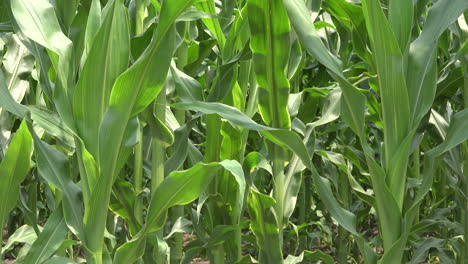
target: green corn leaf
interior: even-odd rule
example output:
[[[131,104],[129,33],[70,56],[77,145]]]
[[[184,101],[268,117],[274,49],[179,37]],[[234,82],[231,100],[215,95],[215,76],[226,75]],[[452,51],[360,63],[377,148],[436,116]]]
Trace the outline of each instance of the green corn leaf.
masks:
[[[439,156],[451,149],[467,140],[468,140],[468,133],[465,131],[468,126],[468,108],[461,111],[454,114],[450,121],[449,127],[448,127],[444,142],[435,148],[430,150],[427,154],[432,157]]]
[[[11,8],[16,22],[21,30],[26,36],[48,49],[50,58],[53,66],[57,74],[57,81],[54,93],[54,101],[60,114],[64,121],[68,126],[73,127],[71,103],[71,94],[74,88],[73,77],[74,73],[73,44],[62,32],[53,7],[48,0],[43,0],[34,1],[28,0],[19,0],[17,1],[11,1]]]
[[[32,146],[32,140],[31,135],[27,129],[25,121],[23,121],[10,144],[9,145],[7,152],[0,164],[0,226],[3,227],[9,213],[15,206],[18,199],[20,185],[26,177],[30,167],[30,158]]]
[[[382,237],[384,241],[384,248],[391,248],[401,235],[401,228],[402,216],[398,204],[385,181],[386,176],[383,168],[377,164],[377,162],[366,152],[366,159],[369,167],[369,171],[372,176],[372,183],[375,193],[376,207],[379,217],[380,225],[382,229]],[[398,252],[400,259],[403,252]]]
[[[56,0],[55,2],[55,6],[58,12],[59,21],[60,21],[64,28],[65,28],[67,32],[76,14],[77,9],[80,2],[79,0]]]
[[[290,255],[285,259],[284,263],[287,264],[294,264],[301,263],[305,260],[309,261],[313,261],[320,260],[324,262],[322,263],[329,264],[333,264],[334,262],[333,257],[327,254],[320,250],[316,250],[318,251],[306,251],[302,252],[298,257]]]
[[[93,40],[95,36],[99,30],[101,25],[101,5],[99,0],[92,0],[92,1],[90,5],[89,12],[86,25],[84,43],[84,49],[82,59],[86,59],[90,50],[92,46]]]
[[[3,73],[0,70],[0,107],[5,110],[15,115],[20,118],[26,118],[25,112],[30,111],[31,113],[31,119],[33,120],[42,128],[48,133],[59,138],[63,142],[69,146],[74,148],[74,142],[73,138],[74,134],[62,120],[55,113],[45,109],[34,106],[26,106],[22,105],[15,101],[8,89],[6,85]]]
[[[409,0],[394,0],[389,2],[389,9],[388,14],[389,18],[389,22],[393,31],[402,53],[406,53],[411,34],[413,23],[413,16],[414,10],[413,1]]]
[[[409,49],[408,70],[406,74],[406,80],[408,87],[408,93],[410,102],[412,117],[412,122],[415,127],[430,109],[434,100],[436,86],[433,81],[428,85],[429,80],[435,78],[435,65],[437,41],[440,36],[447,27],[455,21],[462,14],[464,10],[468,9],[468,2],[461,0],[453,1],[439,1],[430,8],[421,35],[411,43]]]
[[[158,118],[154,117],[154,118],[149,120],[149,122],[152,128],[153,132],[153,139],[154,139],[159,143],[167,147],[173,144],[174,142],[174,136],[168,127]]]
[[[83,182],[82,187],[84,204],[88,203],[93,189],[97,182],[99,174],[99,168],[94,158],[88,151],[85,147],[83,141],[78,138],[75,139],[78,141],[77,148],[78,159],[79,161],[81,178]]]
[[[57,256],[55,256],[51,258],[44,262],[44,264],[75,264],[78,263],[73,260],[68,258]]]
[[[219,66],[218,75],[215,83],[205,101],[214,102],[222,102],[230,94],[233,87],[236,83],[237,77],[237,68],[235,63],[230,63],[223,65]]]
[[[151,200],[146,223],[142,230],[130,241],[126,243],[117,250],[114,260],[115,263],[131,262],[143,254],[144,244],[147,234],[155,231],[159,229],[163,226],[169,208],[176,205],[183,205],[191,202],[197,198],[202,194],[218,171],[223,168],[232,173],[239,185],[239,193],[243,196],[245,188],[245,181],[241,165],[237,162],[232,160],[226,160],[219,163],[214,162],[207,164],[199,163],[185,171],[176,171],[171,173],[161,184],[155,192],[155,194]]]
[[[290,28],[286,11],[281,0],[264,1],[254,0],[250,0],[247,7],[249,18],[250,31],[252,35],[250,44],[253,54],[254,67],[258,86],[258,99],[260,112],[266,124],[273,127],[284,128],[289,128],[291,124],[287,107],[289,91],[289,82],[286,75],[286,68],[289,57],[289,34]]]
[[[305,166],[312,171],[312,175],[318,191],[328,209],[341,225],[355,235],[359,235],[355,228],[355,216],[351,213],[341,207],[336,199],[333,195],[329,181],[319,175],[313,164],[305,146],[302,141],[296,133],[292,131],[273,128],[257,124],[237,109],[220,103],[193,102],[191,103],[181,103],[171,105],[179,109],[199,111],[208,114],[216,114],[236,125],[252,130],[258,131],[270,140],[275,143],[294,152]]]
[[[53,254],[61,245],[68,231],[67,225],[66,225],[61,206],[58,206],[54,211],[49,217],[41,233],[32,245],[24,259],[19,263],[28,263],[35,264],[42,263]]]
[[[110,208],[113,212],[126,220],[128,224],[130,233],[132,236],[137,234],[137,233],[141,227],[141,225],[135,217],[135,202],[137,199],[137,195],[134,190],[131,184],[129,182],[118,180],[114,183],[113,190],[113,198],[111,203]]]
[[[15,243],[24,243],[30,245],[32,245],[37,238],[38,235],[34,229],[34,228],[28,225],[24,225],[16,229],[14,233],[10,235],[4,246],[1,249],[0,255],[10,251]],[[39,230],[42,230],[42,227],[39,227]]]
[[[73,138],[75,134],[64,122],[55,112],[50,111],[46,109],[40,108],[33,106],[29,106],[28,109],[31,114],[31,118],[38,126],[42,128],[48,133],[56,137],[65,144],[71,147],[75,147]]]
[[[193,122],[188,122],[174,131],[175,138],[174,143],[174,153],[165,163],[165,172],[166,176],[171,172],[176,170],[181,167],[186,159],[188,154],[189,142],[189,135]]]
[[[167,215],[167,209],[173,206],[187,204],[194,200],[206,189],[212,178],[220,168],[219,163],[213,163],[205,164],[199,163],[189,170],[172,172],[159,186],[154,195],[149,207],[147,219],[146,223],[141,232],[135,236],[132,240],[119,247],[114,258],[114,263],[130,263],[134,261],[143,254],[145,240],[147,233],[161,228]]]
[[[190,233],[192,230],[191,225],[192,227],[192,222],[184,218],[181,217],[176,220],[171,229],[171,230],[168,235],[163,238],[166,240],[174,235],[174,234],[179,233]]]
[[[280,264],[283,263],[282,249],[278,239],[279,232],[277,220],[273,208],[275,201],[272,197],[261,193],[250,187],[247,201],[248,207],[251,218],[251,223],[250,227],[257,238],[259,250],[259,263],[276,263]]]
[[[3,71],[0,71],[0,105],[2,108],[2,110],[5,110],[21,118],[25,117],[24,116],[24,112],[26,111],[26,107],[17,102],[12,96],[8,88]]]
[[[341,66],[341,61],[328,51],[322,42],[313,24],[314,21],[310,20],[311,15],[303,0],[283,0],[284,4],[289,16],[289,19],[301,43],[307,51],[335,74],[342,75]]]
[[[34,58],[26,47],[21,42],[16,33],[11,35],[6,35],[2,38],[7,48],[7,51],[3,57],[2,64],[5,75],[5,79],[8,91],[13,95],[16,102],[21,102],[30,86],[29,81],[23,77],[29,75],[33,69],[34,62]]]
[[[330,53],[321,40],[315,28],[307,7],[303,1],[299,0],[283,0],[285,6],[289,16],[292,25],[298,37],[305,49],[329,70],[333,73],[332,75],[340,84],[343,94],[341,113],[341,117],[348,123],[353,130],[361,139],[365,139],[364,132],[364,122],[365,100],[365,96],[345,78],[341,68],[342,62],[336,57]]]
[[[0,262],[37,263],[191,263],[197,258],[206,258],[212,263],[329,263],[355,261],[372,264],[390,264],[438,259],[445,264],[465,261],[468,251],[463,235],[468,230],[466,177],[468,98],[467,60],[468,2],[464,0],[72,0],[0,0],[0,220],[6,240]],[[334,252],[306,251],[316,238]],[[425,239],[426,232],[434,232],[445,239]],[[196,237],[186,240],[188,233]],[[12,178],[14,171],[22,173]]]
[[[192,4],[191,0],[163,4],[159,24],[152,41],[146,50],[131,67],[117,78],[112,89],[108,107],[99,128],[99,148],[106,151],[100,151],[97,160],[100,165],[101,174],[90,196],[90,200],[86,210],[84,219],[86,236],[89,237],[88,246],[94,256],[99,256],[102,246],[107,212],[106,210],[110,195],[112,184],[119,169],[124,163],[122,158],[129,154],[130,148],[126,150],[126,155],[119,154],[125,143],[126,132],[134,132],[126,130],[130,120],[145,109],[156,97],[163,86],[170,64],[174,50],[175,36],[174,22],[179,15]]]
[[[348,177],[349,183],[351,187],[355,192],[356,195],[362,200],[366,202],[371,206],[375,206],[375,198],[364,190],[362,186],[359,183],[353,176],[351,173],[350,169],[348,167],[344,158],[341,154],[327,151],[319,151],[318,154],[331,161],[332,162],[344,172]]]
[[[419,210],[419,205],[423,200],[425,196],[429,191],[432,185],[434,176],[435,168],[434,164],[436,158],[450,149],[467,140],[467,133],[464,132],[467,124],[467,118],[466,118],[468,111],[466,109],[455,114],[454,115],[447,130],[447,136],[443,143],[427,152],[424,161],[424,168],[422,178],[423,180],[411,207],[406,212],[403,223],[404,225],[402,229],[403,231],[400,237],[390,249],[382,258],[382,263],[389,264],[401,259],[401,255],[403,251],[410,233],[410,229]],[[393,230],[389,230],[389,232],[394,232],[394,228]]]
[[[369,56],[367,49],[367,33],[364,19],[361,6],[356,5],[348,2],[344,0],[334,0],[330,1],[325,1],[323,4],[323,8],[337,19],[345,26],[347,30],[351,32],[352,42],[354,50],[363,60],[370,63]]]
[[[222,51],[223,50],[225,45],[226,39],[224,35],[220,24],[218,19],[212,18],[202,18],[203,22],[216,39],[221,50]],[[198,8],[197,9],[211,15],[216,15],[215,5],[214,0],[206,0],[204,1],[200,1],[194,5]]]
[[[234,199],[230,201],[233,208],[233,218],[240,222],[241,218],[242,208],[243,210],[244,201],[246,186],[246,181],[242,167],[237,161],[231,160],[224,160],[219,163],[225,170],[230,172],[234,179],[237,184],[237,194]]]
[[[174,80],[176,85],[175,89],[176,89],[177,94],[183,102],[197,101],[202,101],[203,99],[202,88],[198,81],[181,71],[177,69],[173,64],[171,67],[171,75]]]
[[[367,0],[363,2],[364,14],[374,52],[378,76],[379,86],[379,91],[381,96],[382,114],[384,125],[384,132],[385,168],[387,172],[387,182],[392,193],[395,197],[401,209],[402,208],[405,188],[406,176],[405,170],[407,162],[407,153],[400,151],[399,150],[410,130],[410,109],[404,71],[404,59],[399,45],[378,1],[374,0]],[[395,161],[399,161],[399,163],[391,163]],[[393,169],[398,166],[400,169]]]
[[[409,131],[410,111],[408,97],[404,75],[404,67],[402,54],[391,28],[377,0],[367,0],[363,2],[363,7],[366,23],[369,29],[371,42],[374,50],[374,55],[376,60],[379,83],[379,90],[381,95],[382,105],[382,113],[384,124],[385,158],[387,166],[390,166],[390,161]]]
[[[80,198],[81,192],[79,186],[72,181],[70,171],[70,165],[69,160],[65,155],[55,148],[44,142],[37,136],[31,124],[28,124],[29,131],[31,132],[34,142],[36,161],[39,175],[59,189],[63,194],[63,209],[66,222],[68,226],[78,237],[83,238],[82,228],[83,214],[83,204]]]
[[[108,104],[111,91],[113,85],[118,76],[127,69],[129,58],[129,31],[127,23],[126,10],[122,2],[117,0],[110,3],[107,13],[99,30],[96,34],[87,58],[80,75],[74,95],[73,102],[73,108],[77,131],[80,136],[91,153],[96,157],[98,153],[98,136],[100,123]]]

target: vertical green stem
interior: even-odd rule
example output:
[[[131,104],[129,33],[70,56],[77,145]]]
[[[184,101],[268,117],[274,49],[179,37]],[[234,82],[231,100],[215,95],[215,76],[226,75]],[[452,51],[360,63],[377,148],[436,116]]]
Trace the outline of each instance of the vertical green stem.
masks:
[[[254,67],[251,67],[251,70],[249,78],[249,99],[247,103],[246,110],[246,115],[250,117],[251,117],[257,112],[258,100],[258,87],[256,83],[256,80],[255,76]]]
[[[282,160],[282,153],[284,150],[280,147],[274,144],[273,149],[273,169],[274,189],[273,196],[276,200],[275,209],[278,221],[279,235],[279,239],[281,247],[283,243],[283,228],[284,222],[283,224],[284,206],[284,195],[285,191],[284,186],[285,179],[284,170],[284,163]]]
[[[462,255],[462,262],[460,263],[468,263],[468,200],[464,199],[463,213],[464,215],[464,247]],[[468,143],[464,142],[462,146],[463,151],[462,156],[464,161],[463,166],[463,170],[465,177],[465,198],[468,194]],[[465,85],[465,89],[466,87],[468,85]]]
[[[248,100],[246,106],[245,114],[249,117],[253,117],[253,115],[257,112],[258,98],[258,87],[256,83],[255,75],[254,71],[254,67],[251,67],[248,84],[249,82],[249,95]],[[249,134],[249,130],[245,129],[242,134],[242,144],[241,155],[244,156],[245,151],[247,143],[248,136]]]
[[[174,234],[173,244],[171,248],[171,255],[170,259],[171,263],[180,263],[183,253],[183,249],[182,245],[183,241],[183,236],[181,233],[178,233]],[[179,218],[184,216],[184,206],[182,205],[178,205],[180,206],[175,206],[171,211],[171,217],[172,223],[176,223],[174,222]],[[181,124],[185,123],[185,111],[181,110],[175,110],[175,113],[177,121]]]
[[[164,180],[164,167],[166,152],[166,147],[161,143],[157,139],[157,135],[153,135],[151,144],[152,150],[152,155],[151,194],[153,196],[157,188]],[[164,85],[156,99],[154,109],[155,115],[160,121],[165,123],[166,115],[166,89]],[[157,263],[164,263],[163,258],[159,252],[158,248],[153,249],[156,256]],[[161,239],[163,235],[163,229],[162,229],[157,232]]]
[[[183,234],[181,233],[175,233],[174,236],[173,240],[173,244],[171,247],[171,254],[170,259],[171,263],[180,263],[183,253]],[[171,218],[173,224],[178,218],[185,216],[184,215],[184,206],[180,205],[181,206],[175,206],[171,211]]]
[[[146,0],[136,0],[135,3],[135,35],[139,35],[143,33],[144,29],[144,23],[145,11],[146,5],[145,7]]]
[[[307,197],[306,178],[303,172],[299,172],[302,174],[301,177],[302,181],[299,194],[298,196],[299,212],[299,223],[306,223],[307,219],[306,214],[307,216],[307,201],[306,203]],[[307,248],[307,236],[303,235],[299,237],[299,242],[298,240],[299,245],[298,249],[300,252]]]
[[[219,116],[215,115],[207,115],[206,128],[206,141],[204,162],[208,162],[219,161],[221,141],[221,120]],[[219,263],[221,264],[225,262],[224,255],[224,247],[222,244],[213,247],[208,253],[209,258],[211,263]],[[214,176],[215,178],[211,184],[210,191],[212,194],[216,194],[218,192],[219,174]],[[217,205],[214,201],[210,201],[207,205],[211,215],[216,215],[216,211]],[[211,218],[215,221],[222,219],[222,218],[215,216]],[[213,226],[219,223],[212,222]]]
[[[3,235],[4,225],[3,221],[0,220],[0,248],[4,247],[3,246]],[[1,264],[4,259],[4,257],[0,249],[0,262]]]
[[[134,156],[134,188],[137,196],[137,201],[135,207],[135,217],[139,224],[143,224],[143,206],[141,197],[138,195],[142,192],[143,182],[143,127],[140,127],[140,131],[138,135],[138,142],[135,146],[134,151],[135,151]]]
[[[348,250],[348,242],[349,232],[340,225],[338,232],[338,238],[339,242],[338,249],[338,263],[343,264],[347,264]],[[351,195],[350,191],[349,182],[346,174],[340,172],[340,198],[344,208],[349,209],[351,202]]]
[[[463,209],[462,208],[463,213],[464,223],[463,222],[464,228],[464,247],[462,253],[461,263],[468,263],[468,200],[465,199]],[[465,177],[465,197],[468,197],[468,142],[464,142],[462,146],[463,170]],[[468,55],[465,55],[463,62],[464,78],[463,96],[464,98],[464,108],[468,108]]]
[[[142,191],[143,185],[143,126],[140,126],[140,130],[138,134],[138,142],[134,148],[134,189],[137,196],[136,198],[136,202],[134,210],[135,218],[139,224],[143,225],[143,201],[140,195]],[[140,258],[136,263],[143,263],[143,260]]]
[[[420,148],[418,144],[413,154],[413,172],[414,178],[419,179],[420,179]],[[419,222],[419,213],[415,217],[415,224]],[[418,206],[419,209],[419,207],[419,204]],[[419,212],[419,210],[418,208],[418,211]]]
[[[74,252],[73,245],[70,245],[68,248],[68,254],[69,258],[72,258],[73,260]],[[73,240],[73,234],[70,232],[68,232],[67,235],[67,237],[69,240]]]
[[[153,135],[152,140],[152,177],[151,175],[152,180],[151,187],[152,195],[154,195],[154,192],[164,179],[164,166],[166,151],[166,147],[160,143],[158,141],[155,135]],[[165,122],[166,114],[165,115],[166,99],[165,88],[163,88],[159,94],[156,100],[155,105],[155,115],[161,122]]]
[[[106,227],[110,235],[115,235],[115,228],[114,215],[112,212],[108,212],[107,215],[106,223]],[[104,241],[104,247],[108,246],[107,247],[108,249],[112,249],[114,245],[111,243],[114,243],[110,240],[108,239]]]

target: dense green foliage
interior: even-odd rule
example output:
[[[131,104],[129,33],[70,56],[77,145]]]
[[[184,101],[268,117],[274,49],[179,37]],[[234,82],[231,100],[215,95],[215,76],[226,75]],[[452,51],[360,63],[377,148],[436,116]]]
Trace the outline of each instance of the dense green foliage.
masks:
[[[419,263],[468,263],[468,94],[468,0],[1,0],[0,5],[0,215],[0,262],[65,264],[78,263],[197,263],[228,264],[361,263],[376,264]]]

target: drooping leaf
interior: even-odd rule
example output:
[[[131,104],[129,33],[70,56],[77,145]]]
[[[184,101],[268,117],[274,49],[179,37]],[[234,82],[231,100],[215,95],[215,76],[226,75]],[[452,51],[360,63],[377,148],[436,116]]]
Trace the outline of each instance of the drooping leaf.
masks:
[[[54,90],[54,102],[56,105],[59,113],[68,126],[73,127],[71,103],[71,92],[74,88],[73,77],[74,73],[73,44],[67,36],[61,30],[54,8],[50,2],[46,0],[30,1],[32,0],[21,0],[17,1],[11,1],[11,8],[16,22],[23,33],[28,37],[46,48],[50,51],[49,55],[53,66],[57,74],[57,79],[56,86]]]
[[[40,176],[60,190],[63,194],[63,214],[69,228],[79,237],[83,237],[82,229],[83,213],[83,203],[80,198],[81,194],[81,190],[79,186],[72,181],[69,159],[61,152],[55,148],[41,140],[35,132],[32,125],[28,124],[28,127],[34,141],[35,153],[38,171]]]
[[[67,233],[68,229],[63,215],[61,205],[54,210],[54,211],[49,217],[41,233],[32,245],[24,259],[20,263],[42,263],[53,254],[61,245]]]

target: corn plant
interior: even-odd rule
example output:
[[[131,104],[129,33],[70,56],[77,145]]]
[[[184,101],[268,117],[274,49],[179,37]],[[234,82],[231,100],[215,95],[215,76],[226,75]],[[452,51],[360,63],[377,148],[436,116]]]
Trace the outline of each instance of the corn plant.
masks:
[[[0,262],[31,263],[291,263],[466,263],[468,255],[467,160],[468,118],[467,0],[410,1],[406,0],[176,0],[8,0],[0,2],[0,217]]]

